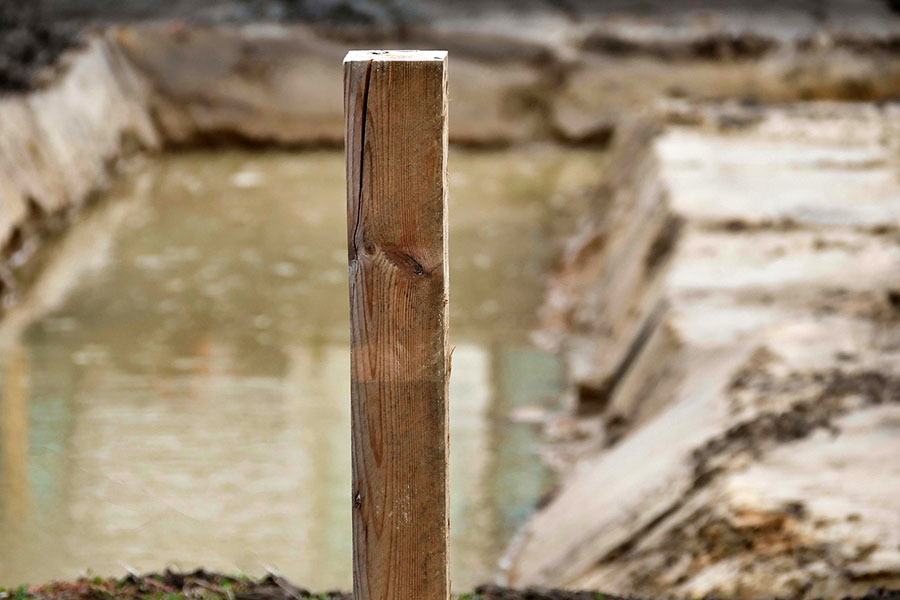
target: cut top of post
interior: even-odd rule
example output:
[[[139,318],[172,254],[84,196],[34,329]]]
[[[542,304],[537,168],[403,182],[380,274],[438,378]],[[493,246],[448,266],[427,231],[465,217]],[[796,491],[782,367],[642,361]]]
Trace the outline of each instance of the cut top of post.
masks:
[[[442,50],[354,50],[348,52],[344,58],[344,62],[370,61],[392,61],[441,62],[446,61],[448,53]]]

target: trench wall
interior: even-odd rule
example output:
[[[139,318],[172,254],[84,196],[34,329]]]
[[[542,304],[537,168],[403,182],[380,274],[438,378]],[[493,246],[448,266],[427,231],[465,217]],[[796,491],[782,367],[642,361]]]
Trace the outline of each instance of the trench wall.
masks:
[[[668,416],[682,422],[707,423],[710,407],[649,393],[668,377],[681,343],[670,327],[665,281],[685,220],[671,208],[653,142],[661,124],[699,124],[703,117],[679,105],[694,100],[739,100],[745,105],[808,100],[884,100],[900,94],[900,68],[892,46],[823,39],[783,41],[697,32],[694,38],[621,39],[604,27],[580,32],[577,43],[525,39],[473,31],[463,34],[424,30],[403,41],[324,35],[307,27],[264,24],[229,27],[189,26],[178,22],[111,27],[65,57],[59,76],[42,90],[0,98],[0,278],[6,303],[14,302],[22,274],[48,232],[64,228],[79,209],[114,176],[118,160],[131,154],[175,147],[238,144],[254,146],[339,147],[343,136],[341,58],[348,47],[383,46],[451,47],[451,143],[492,147],[539,141],[606,148],[594,188],[569,208],[571,226],[561,234],[560,263],[544,308],[545,341],[566,356],[573,412],[595,416],[596,436],[587,436],[602,467],[572,483],[532,524],[510,575],[517,583],[605,585],[642,530],[670,515],[665,510],[689,510],[678,500],[695,479],[692,465],[670,451],[675,442],[653,431],[680,431],[652,418],[671,405]],[[712,353],[696,372],[730,377],[730,355]],[[721,422],[692,432],[689,441],[716,439]],[[715,115],[720,127],[736,126],[746,115],[740,111]],[[635,475],[613,488],[605,478],[624,470]],[[718,396],[687,377],[713,403]],[[660,510],[643,510],[649,497]],[[635,574],[622,588],[640,583]],[[646,461],[649,452],[661,460]]]
[[[71,213],[86,203],[94,192],[106,185],[114,174],[117,161],[128,153],[143,149],[152,150],[160,146],[160,137],[148,111],[146,82],[135,71],[116,45],[99,36],[90,40],[85,47],[64,57],[64,74],[46,87],[28,94],[0,97],[0,244],[3,250],[0,266],[0,282],[9,302],[18,287],[16,273],[37,249],[41,237],[50,229],[63,227]]]

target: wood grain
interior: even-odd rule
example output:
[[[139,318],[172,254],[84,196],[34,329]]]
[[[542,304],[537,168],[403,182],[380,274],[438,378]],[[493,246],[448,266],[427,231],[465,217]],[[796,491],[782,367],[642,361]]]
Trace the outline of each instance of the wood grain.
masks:
[[[349,272],[350,289],[354,574],[354,600],[447,600],[449,596],[448,553],[448,321],[447,196],[447,52],[430,51],[398,52],[350,52],[344,62],[345,96]]]

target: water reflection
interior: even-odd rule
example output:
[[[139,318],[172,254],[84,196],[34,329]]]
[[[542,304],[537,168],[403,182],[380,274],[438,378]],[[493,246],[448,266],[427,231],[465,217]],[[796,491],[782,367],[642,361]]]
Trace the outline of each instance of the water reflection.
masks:
[[[114,196],[59,246],[31,294],[0,325],[0,540],[0,582],[7,585],[75,576],[90,568],[99,573],[197,566],[257,573],[270,567],[311,588],[350,587],[349,384],[343,160],[339,154],[228,154],[187,154],[161,159],[117,185]],[[452,575],[458,590],[490,578],[506,543],[547,484],[531,429],[507,421],[513,406],[546,403],[557,391],[559,374],[556,361],[527,344],[552,251],[547,231],[551,195],[591,177],[593,157],[588,153],[530,149],[512,154],[456,154],[451,182],[451,318],[455,348],[451,400]]]
[[[26,355],[19,346],[6,351],[2,358],[3,386],[0,398],[0,413],[4,417],[0,421],[0,495],[4,500],[2,507],[2,531],[7,532],[14,537],[17,530],[27,517],[30,493],[27,470],[28,432],[28,414],[26,380],[27,374]]]

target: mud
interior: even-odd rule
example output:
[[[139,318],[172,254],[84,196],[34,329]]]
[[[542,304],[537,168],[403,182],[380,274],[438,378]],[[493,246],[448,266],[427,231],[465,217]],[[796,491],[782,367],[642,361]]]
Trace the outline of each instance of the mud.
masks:
[[[762,594],[811,598],[863,593],[871,585],[896,586],[898,572],[894,522],[897,482],[873,449],[888,450],[875,439],[891,441],[900,404],[900,380],[896,368],[900,296],[895,280],[897,259],[895,216],[894,106],[804,105],[781,109],[729,104],[713,109],[695,104],[691,129],[674,125],[657,146],[673,213],[686,222],[665,275],[662,327],[652,333],[611,386],[578,386],[576,395],[593,410],[551,421],[547,431],[555,441],[548,454],[563,453],[571,479],[531,522],[508,577],[512,584],[569,585],[650,596],[661,594],[753,598]],[[608,336],[605,329],[571,328],[562,344],[581,335]],[[592,307],[583,323],[599,322],[605,313]],[[855,483],[872,480],[872,473],[881,472],[878,486]],[[559,543],[559,561],[544,560]],[[591,345],[580,342],[572,349],[583,354]]]
[[[0,587],[0,598],[22,600],[140,600],[164,598],[168,600],[298,600],[302,599],[325,600],[352,600],[352,594],[336,591],[315,593],[295,585],[282,577],[272,574],[257,580],[241,576],[232,576],[209,572],[201,569],[187,573],[167,570],[161,573],[131,574],[121,579],[85,578],[72,582],[59,582],[4,592]],[[621,597],[594,591],[577,591],[542,588],[517,589],[490,584],[477,587],[472,593],[453,594],[454,600],[626,600]],[[874,588],[865,595],[857,597],[846,596],[841,600],[900,600],[900,590]],[[712,596],[706,600],[716,600]]]
[[[821,429],[834,431],[833,421],[849,409],[848,400],[853,399],[852,408],[858,411],[867,405],[876,406],[889,402],[900,403],[900,378],[892,377],[876,371],[844,372],[840,371],[793,373],[781,378],[774,377],[759,368],[751,356],[752,364],[736,374],[729,387],[732,404],[751,403],[763,407],[779,394],[809,395],[811,399],[794,404],[785,412],[767,412],[732,426],[721,436],[693,452],[695,487],[706,485],[720,470],[725,455],[730,463],[736,454],[743,452],[760,454],[772,443],[782,444],[802,439]],[[733,397],[744,390],[751,390],[754,397],[737,399]],[[734,406],[733,410],[741,410],[741,406]]]
[[[316,600],[352,600],[352,594],[336,591],[315,593],[295,585],[282,577],[272,574],[257,580],[220,574],[200,569],[189,573],[167,570],[161,573],[132,574],[120,579],[107,578],[81,579],[74,582],[60,582],[0,593],[0,598],[14,597],[18,600],[140,600],[163,597],[169,600],[207,599],[212,600],[296,600],[308,598]],[[477,587],[473,592],[453,596],[457,600],[622,600],[617,597],[589,591],[572,591],[535,588],[520,590],[488,584]]]

